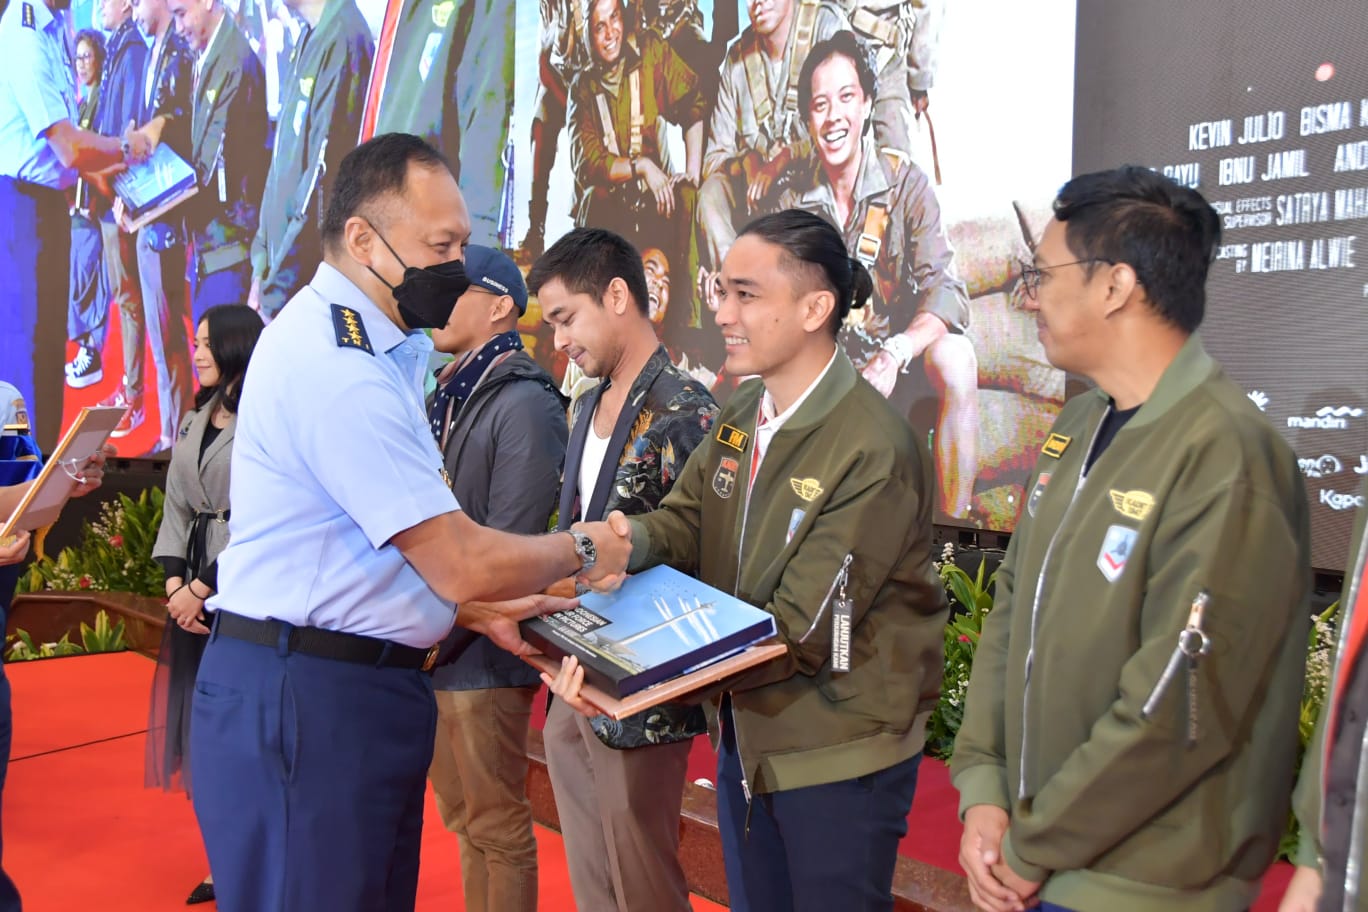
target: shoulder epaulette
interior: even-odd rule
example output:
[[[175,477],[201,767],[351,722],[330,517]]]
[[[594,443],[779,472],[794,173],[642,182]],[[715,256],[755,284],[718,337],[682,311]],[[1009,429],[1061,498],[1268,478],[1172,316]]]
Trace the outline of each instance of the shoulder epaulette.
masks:
[[[907,153],[891,147],[882,147],[879,151],[884,160],[886,169],[892,177],[896,179],[904,168],[911,160]]]
[[[346,347],[357,348],[373,355],[373,351],[360,316],[356,311],[333,303],[331,307],[338,347]]]
[[[36,29],[36,22],[33,4],[30,2],[24,2],[22,6],[22,11],[21,22],[23,27],[30,29]]]

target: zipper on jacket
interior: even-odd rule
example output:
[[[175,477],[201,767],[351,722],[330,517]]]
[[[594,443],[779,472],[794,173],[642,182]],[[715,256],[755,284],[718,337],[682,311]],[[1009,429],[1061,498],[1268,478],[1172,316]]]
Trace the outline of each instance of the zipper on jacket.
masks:
[[[1025,676],[1022,701],[1022,729],[1018,797],[1022,801],[1027,797],[1027,754],[1029,738],[1029,722],[1028,715],[1031,671],[1033,664],[1035,639],[1039,608],[1043,592],[1047,569],[1061,530],[1062,530],[1083,487],[1090,468],[1089,462],[1101,431],[1113,409],[1110,405],[1093,431],[1080,473],[1069,503],[1048,544],[1037,578],[1032,604],[1028,650],[1025,662]]]
[[[1366,729],[1360,748],[1360,760],[1357,772],[1354,809],[1351,816],[1350,836],[1345,876],[1343,908],[1344,912],[1351,912],[1355,909],[1361,883],[1361,860],[1364,847],[1365,825],[1363,801],[1365,781],[1368,780],[1368,729]]]
[[[1355,795],[1354,809],[1351,815],[1349,849],[1345,874],[1343,905],[1344,912],[1353,912],[1360,892],[1362,870],[1358,859],[1362,859],[1368,822],[1364,815],[1365,790],[1368,786],[1368,728],[1366,728],[1360,750],[1360,760],[1354,787]],[[1360,575],[1351,583],[1345,614],[1340,623],[1340,630],[1349,630],[1350,615],[1359,596],[1359,590],[1366,583],[1361,571],[1368,559],[1368,533],[1365,533],[1359,549],[1356,566]],[[1347,636],[1340,636],[1337,648],[1336,666],[1347,679],[1350,670],[1344,665]],[[1319,828],[1324,839],[1324,799]],[[1326,764],[1329,756],[1329,735],[1327,731]],[[1334,698],[1334,681],[1332,680],[1330,697]],[[1321,778],[1328,785],[1328,775]]]
[[[741,742],[739,728],[736,723],[735,707],[728,693],[728,705],[730,709],[730,723],[737,751],[738,764],[741,774],[741,784],[747,807],[744,829],[744,835],[748,837],[752,804],[752,800],[747,771],[741,749]],[[748,482],[742,517],[742,526],[737,545],[737,567],[732,595],[739,598],[739,593],[743,562],[744,547],[749,509],[753,487],[753,477]],[[752,461],[756,458],[755,451],[752,451]]]
[[[853,560],[853,553],[848,553],[844,558],[818,610],[806,632],[799,639],[797,643],[801,644],[805,642],[817,627],[830,604],[832,599],[838,588],[844,585],[848,580],[849,568]]]
[[[753,803],[747,772],[741,747],[741,739],[736,720],[736,714],[734,702],[728,693],[727,698],[728,716],[724,723],[729,726],[736,749],[738,765],[741,775],[741,784],[746,805],[746,813],[743,826],[743,838],[748,839]]]
[[[1203,618],[1210,601],[1210,592],[1204,587],[1193,600],[1186,625],[1179,633],[1178,640],[1168,662],[1142,707],[1141,718],[1148,720],[1153,718],[1163,697],[1181,669],[1185,667],[1186,673],[1187,746],[1191,748],[1196,744],[1198,737],[1196,684],[1199,660],[1210,652],[1211,641],[1205,632]]]

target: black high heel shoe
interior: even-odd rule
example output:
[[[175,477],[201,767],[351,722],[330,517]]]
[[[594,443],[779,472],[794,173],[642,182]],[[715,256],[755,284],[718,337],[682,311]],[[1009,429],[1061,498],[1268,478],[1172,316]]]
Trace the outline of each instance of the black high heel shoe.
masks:
[[[214,885],[211,881],[206,880],[197,885],[186,900],[186,905],[200,904],[216,900]]]

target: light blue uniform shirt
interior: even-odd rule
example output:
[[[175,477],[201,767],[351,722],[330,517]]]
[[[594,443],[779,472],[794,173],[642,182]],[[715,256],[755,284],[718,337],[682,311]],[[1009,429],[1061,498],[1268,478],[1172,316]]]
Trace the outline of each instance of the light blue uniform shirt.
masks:
[[[326,263],[264,331],[254,351],[244,383],[231,461],[229,545],[218,559],[219,593],[208,602],[210,609],[381,638],[423,649],[441,640],[454,625],[454,605],[435,594],[390,541],[394,535],[433,517],[461,509],[443,477],[443,459],[428,427],[422,401],[422,376],[433,344],[421,331],[406,335],[347,278]],[[332,304],[354,311],[373,353],[341,343]]]
[[[64,167],[42,133],[62,119],[77,123],[76,91],[74,63],[64,22],[53,14],[42,0],[11,0],[0,22],[0,46],[5,54],[0,70],[0,175],[60,190],[75,184],[77,171]]]

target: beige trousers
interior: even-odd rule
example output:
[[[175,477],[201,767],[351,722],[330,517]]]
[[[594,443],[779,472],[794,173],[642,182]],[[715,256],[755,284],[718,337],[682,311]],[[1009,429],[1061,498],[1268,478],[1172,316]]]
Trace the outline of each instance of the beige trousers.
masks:
[[[458,836],[465,905],[472,912],[536,912],[538,864],[531,809],[526,793],[528,728],[536,687],[514,687],[479,690],[435,692],[439,714],[434,755],[429,774],[444,827]]]
[[[686,912],[690,907],[687,883],[678,857],[681,805],[691,741],[621,750],[606,747],[595,735],[587,719],[557,700],[553,702],[543,731],[548,767],[558,809],[573,892],[579,912]]]

